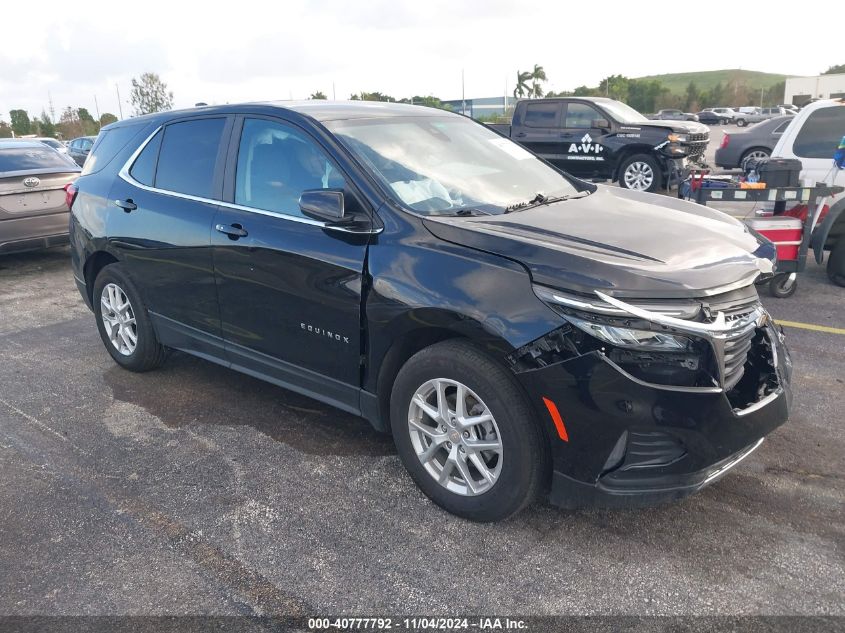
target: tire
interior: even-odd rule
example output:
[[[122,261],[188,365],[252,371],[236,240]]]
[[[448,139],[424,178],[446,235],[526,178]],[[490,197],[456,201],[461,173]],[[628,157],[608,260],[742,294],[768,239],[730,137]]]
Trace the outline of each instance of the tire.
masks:
[[[827,265],[827,274],[832,283],[845,288],[845,236],[839,238],[838,242],[834,247],[829,257]]]
[[[795,294],[798,287],[798,283],[797,279],[789,283],[789,275],[782,274],[784,275],[778,275],[769,282],[769,291],[772,296],[776,298],[788,298]]]
[[[739,127],[744,127],[747,125],[747,121],[745,119],[739,118],[741,119],[737,119],[736,124]]]
[[[729,120],[727,119],[721,119],[720,122],[721,125],[727,125],[729,122]]]
[[[660,188],[662,179],[662,173],[656,160],[652,157],[646,154],[635,154],[626,159],[620,167],[618,179],[620,186],[627,189],[650,192],[655,192]],[[650,179],[646,178],[649,171],[651,175]]]
[[[499,521],[514,515],[536,499],[544,482],[548,460],[542,433],[534,412],[513,377],[505,368],[469,343],[461,341],[445,341],[422,350],[407,361],[398,374],[391,393],[390,412],[392,432],[400,458],[412,479],[431,500],[447,511],[470,520],[482,522]],[[463,418],[458,411],[457,396],[462,386],[467,409]],[[484,420],[486,413],[489,420],[464,427],[460,419]],[[484,441],[492,450],[472,450],[472,444]],[[446,414],[439,406],[443,394],[448,410]],[[489,475],[486,480],[476,463],[480,463]],[[420,406],[419,402],[426,404],[427,412]],[[473,482],[467,483],[466,474]]]
[[[107,350],[117,364],[126,369],[136,372],[144,372],[154,369],[164,363],[168,350],[160,344],[139,293],[121,264],[116,263],[104,267],[97,276],[94,285],[92,301],[98,329],[102,340]],[[114,309],[125,304],[126,308]]]
[[[754,158],[758,159],[763,158],[770,158],[772,150],[764,147],[753,147],[742,154],[739,162],[739,166],[744,169],[745,162],[750,158]]]

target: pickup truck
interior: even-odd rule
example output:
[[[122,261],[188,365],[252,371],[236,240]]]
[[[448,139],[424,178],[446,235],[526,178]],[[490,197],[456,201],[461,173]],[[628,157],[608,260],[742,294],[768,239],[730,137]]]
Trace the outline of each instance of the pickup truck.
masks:
[[[578,177],[616,181],[624,188],[653,192],[670,186],[689,162],[701,163],[709,140],[709,128],[701,123],[682,121],[651,121],[628,105],[612,99],[596,97],[563,98],[524,100],[517,102],[511,125],[491,124],[491,128],[522,145],[550,163]]]

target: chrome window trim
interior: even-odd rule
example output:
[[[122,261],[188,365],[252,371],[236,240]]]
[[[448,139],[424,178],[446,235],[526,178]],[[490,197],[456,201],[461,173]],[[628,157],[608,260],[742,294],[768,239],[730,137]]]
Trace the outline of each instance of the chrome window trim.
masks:
[[[158,132],[163,129],[165,125],[160,125],[146,138],[132,154],[120,170],[117,175],[126,182],[145,191],[228,208],[291,221],[339,232],[355,234],[377,234],[382,232],[383,228],[373,226],[366,230],[357,230],[334,225],[309,218],[282,213],[228,202],[149,186],[139,182],[131,176],[130,170],[136,159]]]

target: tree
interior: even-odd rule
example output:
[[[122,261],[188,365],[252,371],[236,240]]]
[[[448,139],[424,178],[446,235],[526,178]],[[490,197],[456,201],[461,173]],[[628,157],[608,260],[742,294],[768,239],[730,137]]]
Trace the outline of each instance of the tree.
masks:
[[[531,90],[533,97],[540,98],[543,96],[543,89],[540,84],[547,81],[547,76],[542,66],[535,64],[532,72],[531,73],[532,86]]]
[[[101,115],[99,122],[101,127],[106,126],[119,120],[114,114],[106,112]]]
[[[56,128],[55,126],[43,109],[41,115],[39,119],[40,133],[41,136],[50,137],[55,137],[56,133]]]
[[[691,80],[685,91],[685,101],[684,106],[687,111],[694,112],[698,110],[701,100],[701,93],[696,84]]]
[[[845,73],[845,64],[841,64],[837,65],[830,66],[826,71],[820,74],[824,75],[833,74],[838,74]]]
[[[132,88],[130,95],[130,102],[134,109],[135,115],[143,115],[172,109],[173,103],[173,92],[167,90],[167,86],[156,73],[147,72],[142,74],[139,79],[133,78],[131,82]]]
[[[326,100],[327,96],[321,91],[315,91],[317,92],[311,94],[309,98],[312,100]]]
[[[68,106],[63,110],[58,124],[56,124],[56,129],[61,133],[63,138],[70,139],[85,135],[85,130],[82,121],[80,121],[77,110]]]
[[[20,109],[15,109],[10,111],[10,116],[11,128],[15,135],[18,136],[26,135],[31,133],[31,124],[27,111]]]
[[[0,138],[9,138],[12,136],[12,132],[11,128],[7,122],[0,120]]]
[[[602,80],[597,91],[599,95],[606,96],[627,103],[631,80],[624,76],[620,75],[612,75]]]
[[[531,88],[528,83],[532,78],[532,73],[528,72],[523,72],[517,71],[517,82],[513,94],[515,98],[524,98],[527,94],[530,98]]]
[[[429,95],[430,96],[424,96],[416,95],[410,98],[404,98],[399,100],[400,103],[404,103],[448,110],[453,109],[450,105],[442,103],[442,101],[437,97]]]
[[[383,94],[379,92],[363,92],[363,91],[358,94],[354,94],[350,96],[350,100],[376,101],[383,102],[396,102],[396,99],[388,95]]]

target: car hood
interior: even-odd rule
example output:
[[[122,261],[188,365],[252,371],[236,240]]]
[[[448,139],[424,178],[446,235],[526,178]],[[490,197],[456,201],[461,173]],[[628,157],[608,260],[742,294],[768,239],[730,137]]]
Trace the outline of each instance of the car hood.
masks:
[[[528,269],[535,283],[582,293],[600,290],[621,297],[699,297],[725,290],[730,286],[749,284],[762,273],[771,274],[775,256],[773,244],[755,235],[741,223],[727,215],[703,206],[673,198],[601,186],[591,195],[503,215],[474,217],[430,216],[423,219],[427,228],[440,239],[492,253],[520,262]]]
[[[656,127],[669,129],[675,132],[693,134],[700,134],[709,133],[709,127],[700,123],[692,121],[666,120],[651,120],[636,125],[639,127]]]

